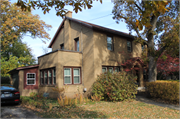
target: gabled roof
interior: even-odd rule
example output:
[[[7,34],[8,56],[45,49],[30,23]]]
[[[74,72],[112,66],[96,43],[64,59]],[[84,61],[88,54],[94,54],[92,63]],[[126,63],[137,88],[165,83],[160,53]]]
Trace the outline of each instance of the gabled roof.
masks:
[[[133,38],[135,37],[126,33],[111,29],[97,25],[83,21],[76,19],[68,17],[65,17],[65,18],[62,22],[55,34],[51,42],[48,47],[49,48],[51,48],[57,37],[64,25],[64,21],[67,19],[77,23],[81,24],[94,30],[103,32],[108,33],[109,33],[123,37],[129,38],[131,40],[135,39]]]
[[[7,73],[11,73],[15,71],[22,70],[26,69],[39,67],[39,65],[37,64],[35,65],[27,66],[23,67],[19,67],[12,70]]]

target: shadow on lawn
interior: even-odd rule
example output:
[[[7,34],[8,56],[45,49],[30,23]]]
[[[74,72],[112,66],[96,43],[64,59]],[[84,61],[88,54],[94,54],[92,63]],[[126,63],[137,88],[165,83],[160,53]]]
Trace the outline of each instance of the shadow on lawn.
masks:
[[[108,117],[101,112],[98,112],[85,109],[85,108],[73,105],[74,106],[70,106],[58,108],[54,107],[56,108],[51,109],[51,111],[38,113],[38,115],[44,118],[106,118]]]

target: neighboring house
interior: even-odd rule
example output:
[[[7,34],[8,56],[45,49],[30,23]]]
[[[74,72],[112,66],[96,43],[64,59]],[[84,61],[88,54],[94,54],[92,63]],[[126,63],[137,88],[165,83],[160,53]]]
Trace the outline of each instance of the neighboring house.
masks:
[[[23,67],[12,70],[10,72],[12,79],[19,81],[18,85],[21,95],[29,95],[30,92],[49,93],[49,97],[57,97],[57,93],[53,92],[51,88],[56,86],[61,87],[67,86],[68,87],[65,92],[66,96],[72,97],[78,91],[86,96],[90,95],[91,91],[91,87],[98,75],[105,71],[116,72],[122,71],[122,70],[127,68],[123,65],[128,59],[133,59],[134,63],[133,67],[136,66],[139,84],[141,88],[143,85],[143,67],[144,67],[138,57],[140,57],[142,51],[141,44],[135,44],[134,37],[128,34],[86,22],[75,19],[72,18],[72,12],[68,12],[66,16],[62,22],[49,45],[49,48],[52,48],[52,52],[43,55],[38,57],[38,65]],[[13,78],[14,75],[17,78]]]

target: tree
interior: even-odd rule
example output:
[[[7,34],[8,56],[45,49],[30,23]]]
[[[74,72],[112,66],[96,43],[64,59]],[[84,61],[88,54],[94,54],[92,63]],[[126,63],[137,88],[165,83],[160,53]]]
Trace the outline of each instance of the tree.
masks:
[[[148,78],[149,82],[155,81],[157,77],[157,60],[164,51],[169,49],[171,48],[179,42],[178,35],[178,33],[174,30],[179,27],[178,14],[179,1],[145,1],[141,0],[141,1],[137,0],[131,1],[126,1],[114,0],[114,7],[112,12],[114,16],[113,17],[117,22],[118,24],[120,20],[124,20],[127,24],[128,29],[129,28],[131,34],[134,30],[135,31],[136,35],[136,41],[142,44],[146,44],[148,47],[148,63],[149,69],[148,67],[149,76]],[[176,36],[174,37],[170,36],[171,32]],[[159,48],[159,50],[155,49],[157,44],[158,44]],[[173,49],[170,53],[174,53]],[[166,34],[169,33],[169,35]]]
[[[14,4],[12,4],[9,2],[5,0],[0,2],[1,12],[0,10],[1,16],[1,25],[0,30],[1,46],[1,50],[4,50],[9,47],[10,44],[15,43],[13,42],[20,38],[21,38],[27,33],[29,33],[30,34],[32,38],[37,38],[35,37],[41,38],[43,42],[45,42],[43,39],[47,40],[50,39],[49,35],[45,30],[46,27],[47,29],[51,28],[51,26],[46,24],[45,23],[44,21],[40,20],[38,15],[32,15],[31,12],[25,11],[23,11],[18,7]]]
[[[1,76],[8,76],[10,75],[6,73],[13,69],[18,67],[31,65],[35,63],[35,59],[31,53],[31,49],[24,43],[22,43],[21,39],[26,33],[30,34],[32,38],[42,38],[42,41],[50,39],[49,35],[46,31],[45,28],[49,29],[52,26],[45,24],[45,22],[41,20],[39,20],[39,15],[32,15],[31,12],[26,11],[22,11],[21,8],[17,7],[15,4],[11,4],[9,1],[5,0],[4,1],[0,1],[0,5],[1,9],[0,14],[1,12],[1,20],[0,18],[1,25],[0,30],[0,34],[1,42],[0,40],[1,46]]]
[[[180,58],[176,57],[175,58],[166,53],[167,54],[163,53],[162,53],[160,57],[158,58],[157,62],[157,66],[158,72],[163,74],[165,76],[173,75],[173,73],[179,72],[179,59]]]
[[[74,11],[77,13],[78,11],[82,11],[83,8],[86,9],[86,6],[89,10],[92,6],[93,2],[93,0],[56,0],[48,1],[50,0],[44,1],[39,1],[41,0],[37,1],[29,0],[30,1],[17,0],[17,6],[20,6],[22,10],[23,10],[27,11],[26,10],[30,11],[32,9],[30,8],[36,9],[36,8],[40,9],[40,7],[45,15],[47,11],[48,12],[54,7],[56,11],[56,15],[59,16],[63,17],[67,13],[68,9],[65,9],[65,6],[72,6]],[[102,4],[102,0],[99,0],[101,2]],[[97,1],[99,1],[97,0],[95,0]]]

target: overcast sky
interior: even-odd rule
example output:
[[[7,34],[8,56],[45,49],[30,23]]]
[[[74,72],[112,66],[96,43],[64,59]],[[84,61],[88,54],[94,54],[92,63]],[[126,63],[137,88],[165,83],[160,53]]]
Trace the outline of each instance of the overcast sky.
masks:
[[[72,17],[73,18],[78,19],[80,20],[89,22],[95,24],[105,27],[120,31],[127,33],[129,33],[128,29],[126,28],[126,24],[121,22],[118,24],[116,24],[115,20],[112,19],[112,15],[113,3],[111,3],[111,0],[103,0],[103,1],[102,5],[99,1],[94,1],[93,6],[91,9],[87,9],[77,13],[77,15],[73,10]],[[47,29],[47,31],[50,35],[51,40],[47,41],[46,40],[46,44],[41,41],[41,39],[32,39],[31,37],[25,36],[23,37],[22,41],[26,43],[32,50],[32,53],[35,57],[36,58],[44,54],[43,51],[43,47],[46,48],[47,48],[51,41],[58,28],[62,21],[62,18],[57,16],[56,15],[56,11],[53,9],[51,9],[49,13],[46,13],[45,16],[41,10],[33,10],[32,12],[33,14],[37,14],[39,15],[41,20],[42,20],[47,24],[51,25],[53,27],[48,31]],[[68,10],[72,11],[72,8],[67,6]],[[50,47],[49,49],[48,47],[49,51],[51,51]]]

